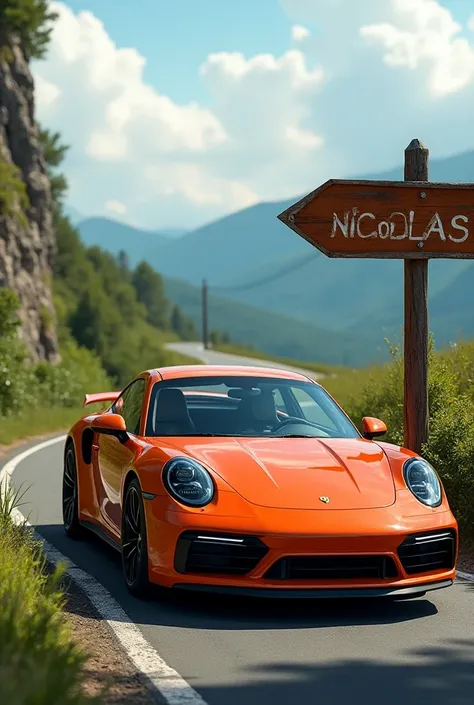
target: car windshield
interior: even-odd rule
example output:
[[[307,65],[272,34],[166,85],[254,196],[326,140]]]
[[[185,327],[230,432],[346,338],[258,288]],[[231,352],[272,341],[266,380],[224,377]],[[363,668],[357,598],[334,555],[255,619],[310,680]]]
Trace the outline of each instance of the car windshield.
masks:
[[[361,436],[352,423],[322,387],[314,383],[292,379],[234,375],[213,377],[204,376],[166,380],[156,383],[152,390],[146,427],[146,436],[183,436],[268,437],[356,438]]]

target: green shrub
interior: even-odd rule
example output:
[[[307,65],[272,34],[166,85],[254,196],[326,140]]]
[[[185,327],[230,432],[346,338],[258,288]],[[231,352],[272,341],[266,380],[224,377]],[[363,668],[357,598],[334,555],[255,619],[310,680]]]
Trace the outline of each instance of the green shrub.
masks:
[[[448,498],[463,533],[468,539],[474,539],[474,402],[464,394],[454,398],[431,419],[429,442],[423,450],[423,455],[438,471],[445,487]]]
[[[17,335],[18,321],[16,311],[19,304],[17,297],[10,290],[0,289],[0,417],[6,417],[25,412],[31,413],[34,408],[55,406],[70,407],[79,407],[86,392],[111,388],[112,383],[104,371],[96,354],[84,348],[80,348],[71,337],[65,339],[62,346],[62,361],[58,366],[45,363],[32,364],[28,358],[26,349],[18,339]]]
[[[20,224],[26,226],[28,223],[24,211],[30,206],[25,184],[21,176],[21,173],[17,166],[0,157],[0,215],[6,215],[16,218]],[[1,10],[0,12],[0,24],[1,22]]]
[[[17,337],[17,330],[20,321],[16,316],[16,311],[19,305],[18,299],[14,293],[5,289],[0,289],[0,417],[18,411],[34,401],[36,392],[33,370],[27,363],[26,350]]]
[[[370,375],[362,389],[356,395],[349,397],[344,408],[357,425],[361,420],[364,416],[374,416],[384,420],[389,430],[386,439],[395,443],[401,443],[403,439],[403,361],[398,348],[391,346],[392,363],[385,366],[381,377],[379,370],[375,376]]]
[[[34,540],[30,531],[24,527],[15,525],[10,517],[19,498],[8,491],[0,502],[0,603],[2,607],[0,611],[0,702],[10,705],[83,705],[101,702],[98,698],[85,697],[81,689],[85,657],[71,639],[71,635],[61,612],[64,597],[59,584],[65,568],[59,566],[53,574],[48,575],[40,543]]]
[[[474,402],[471,379],[466,370],[474,370],[474,345],[470,344],[466,347],[461,346],[441,355],[434,353],[431,345],[428,381],[429,387],[430,430],[428,442],[422,449],[422,455],[435,467],[443,482],[452,508],[458,520],[464,536],[474,539]],[[385,367],[383,376],[375,381],[369,380],[359,394],[348,401],[346,409],[354,422],[359,423],[363,416],[374,416],[386,421],[388,428],[387,436],[383,439],[403,446],[403,359],[398,348],[391,348],[393,361]]]
[[[38,396],[38,400],[41,406],[52,406],[77,407],[82,401],[84,394],[93,391],[106,391],[112,387],[112,383],[102,368],[98,357],[92,352],[83,348],[79,348],[73,341],[69,341],[61,349],[62,362],[55,366],[45,363],[40,363],[34,367],[34,375]]]

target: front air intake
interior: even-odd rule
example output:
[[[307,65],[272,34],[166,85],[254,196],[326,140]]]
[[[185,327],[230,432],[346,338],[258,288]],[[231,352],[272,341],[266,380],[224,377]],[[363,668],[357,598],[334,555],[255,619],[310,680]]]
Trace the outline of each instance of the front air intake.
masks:
[[[401,562],[406,573],[410,575],[433,571],[448,570],[454,568],[456,555],[456,548],[457,536],[455,530],[447,530],[443,531],[436,531],[419,534],[409,535],[398,548],[398,554]]]
[[[235,575],[245,575],[254,569],[270,549],[258,537],[223,533],[213,533],[193,531],[185,531],[178,539],[175,555],[175,570],[179,573]]]
[[[273,564],[265,574],[264,578],[270,580],[307,580],[316,581],[370,579],[387,579],[397,577],[397,569],[393,560],[390,556],[378,555],[315,555],[311,556],[291,556],[280,559]]]

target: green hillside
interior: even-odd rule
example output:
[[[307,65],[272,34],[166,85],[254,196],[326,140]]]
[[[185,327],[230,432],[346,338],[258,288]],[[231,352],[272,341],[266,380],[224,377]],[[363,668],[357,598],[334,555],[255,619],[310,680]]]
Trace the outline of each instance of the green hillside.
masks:
[[[364,335],[372,335],[374,324],[379,318],[386,322],[393,318],[396,326],[401,325],[403,309],[403,263],[397,260],[343,259],[330,259],[316,251],[306,258],[300,254],[270,263],[259,271],[255,269],[239,279],[229,281],[228,287],[215,287],[216,293],[247,303],[258,301],[261,308],[288,314],[315,325],[339,331],[361,329]],[[471,266],[469,260],[433,260],[429,266],[429,295],[431,300],[435,299]],[[293,264],[295,268],[282,276],[277,275]],[[262,280],[262,285],[248,286]]]
[[[90,219],[78,224],[82,239],[88,245],[96,244],[117,253],[122,247],[132,257],[132,249],[138,248],[141,253],[146,252],[148,261],[154,267],[172,277],[178,277],[196,283],[206,276],[211,280],[225,281],[228,277],[252,267],[258,266],[272,255],[286,255],[298,251],[312,250],[309,245],[298,238],[276,218],[275,204],[262,203],[221,219],[173,240],[160,238],[154,240],[158,234],[145,231],[138,231],[122,224],[116,228],[116,222],[106,219]]]
[[[433,322],[434,330],[438,330],[438,342],[441,344],[456,340],[461,337],[468,338],[474,338],[474,313],[472,305],[474,298],[474,265],[471,263],[453,282],[434,298],[431,305],[430,314]]]
[[[157,233],[140,230],[115,220],[103,217],[95,217],[83,220],[78,224],[82,242],[87,246],[98,246],[114,255],[118,255],[121,250],[126,250],[131,265],[135,265],[143,259],[148,259],[149,252],[158,250],[169,242],[168,238]]]
[[[295,242],[295,249],[289,254],[279,257],[274,248],[264,264],[257,263],[225,279],[216,274],[208,277],[210,285],[214,284],[216,292],[236,300],[253,304],[257,301],[261,308],[288,314],[318,326],[340,331],[352,331],[365,336],[377,345],[385,333],[399,332],[403,314],[403,267],[401,262],[380,259],[375,263],[369,260],[328,259],[303,242],[296,245],[297,236],[289,231]],[[456,317],[456,326],[452,325],[447,316],[438,315],[436,302],[444,290],[453,286],[461,297],[463,286],[469,279],[468,269],[474,273],[468,261],[438,260],[430,263],[429,294],[434,307],[431,311],[431,322],[437,340],[449,340],[454,330],[472,331],[474,327],[474,314],[463,306]],[[431,161],[430,177],[433,181],[474,182],[474,151],[448,158]],[[403,179],[402,167],[379,174],[371,174],[360,177],[394,180]],[[289,205],[286,201],[273,204],[273,218]],[[254,222],[254,232],[263,231],[262,223]],[[251,285],[262,281],[260,286]],[[460,284],[456,287],[458,276]]]
[[[386,359],[389,354],[382,338],[379,346],[372,346],[371,350],[367,350],[367,342],[363,336],[325,330],[284,315],[269,312],[224,298],[211,293],[208,298],[209,328],[227,332],[234,343],[250,344],[257,349],[270,354],[310,362],[318,362],[334,365],[344,365],[357,366]],[[168,298],[177,304],[186,316],[192,319],[198,328],[201,323],[201,292],[200,288],[185,281],[164,277],[165,291]]]
[[[460,263],[461,267],[455,268],[455,262],[445,261],[445,265],[453,264],[451,273],[448,266],[443,269],[441,261],[432,261],[429,265],[429,322],[430,330],[433,334],[438,348],[463,339],[470,339],[474,337],[474,313],[469,303],[474,298],[474,266],[469,260]],[[398,299],[392,306],[372,314],[367,314],[351,326],[347,327],[345,331],[359,336],[363,335],[368,339],[370,347],[378,345],[381,338],[386,337],[393,341],[401,342],[403,331],[403,289],[401,289]],[[401,286],[403,286],[403,274],[401,274]]]
[[[77,211],[66,208],[66,214],[72,213],[71,222],[79,228],[82,242],[88,246],[97,246],[117,256],[123,249],[127,252],[130,264],[134,266],[142,260],[149,261],[155,266],[159,263],[159,258],[156,257],[156,252],[167,245],[183,236],[185,231],[179,228],[154,231],[148,231],[139,229],[107,217],[94,217],[77,220]],[[150,253],[155,253],[152,263],[150,259]]]
[[[303,256],[306,251],[309,257],[313,250],[311,246],[277,220],[277,215],[300,197],[296,195],[294,199],[270,203],[261,203],[217,220],[186,234],[177,241],[163,243],[161,239],[157,244],[150,238],[151,232],[132,230],[134,248],[141,238],[147,248],[148,261],[169,276],[181,278],[197,283],[205,276],[211,284],[220,285],[227,284],[229,280],[236,281],[248,280],[251,273],[255,273],[270,260],[284,257]],[[430,162],[430,179],[438,181],[474,181],[474,151]],[[104,239],[116,222],[106,219],[94,219],[94,232],[89,221],[80,224],[81,235],[87,244],[97,244],[108,249]],[[399,167],[383,173],[349,175],[354,178],[369,178],[401,180],[403,170]],[[347,263],[336,260],[333,267],[338,277],[337,269]],[[117,235],[119,239],[126,235],[125,230],[117,228]],[[383,263],[382,269],[389,271],[388,263]],[[122,243],[130,250],[131,241]],[[308,190],[313,189],[317,184],[308,184]],[[348,175],[334,174],[334,178]],[[346,276],[345,270],[340,276]]]
[[[127,238],[125,231],[117,229],[115,242],[106,246],[103,233],[89,231],[82,223],[80,227],[81,237],[90,244],[97,240],[113,252],[122,247],[130,253],[138,247],[140,252],[147,252],[147,260],[168,276],[197,284],[206,276],[212,292],[217,296],[243,303],[252,307],[278,313],[324,329],[361,335],[369,341],[368,356],[373,356],[385,333],[398,333],[402,320],[403,267],[400,261],[338,260],[325,258],[275,218],[291,202],[262,203],[226,217],[186,234],[177,241],[156,242],[149,233],[133,232],[133,238]],[[469,262],[441,260],[430,263],[430,297],[433,302],[460,277],[461,297],[463,284],[468,278]],[[474,181],[474,153],[470,152],[443,159],[431,160],[430,179],[450,181]],[[455,327],[449,316],[437,313],[437,304],[433,304],[431,323],[438,340],[449,340],[453,330],[470,332],[474,325],[474,315],[465,306],[456,317]],[[363,178],[401,179],[403,169],[397,168],[381,174],[365,174]],[[248,329],[247,339],[252,338],[253,330]]]

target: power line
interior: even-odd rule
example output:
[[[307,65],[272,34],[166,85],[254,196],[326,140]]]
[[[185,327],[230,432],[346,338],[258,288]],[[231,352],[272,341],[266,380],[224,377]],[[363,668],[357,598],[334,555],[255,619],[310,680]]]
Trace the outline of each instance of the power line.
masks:
[[[237,292],[249,290],[269,283],[292,272],[297,270],[315,259],[319,256],[319,252],[311,253],[310,257],[306,252],[302,257],[288,265],[287,265],[278,271],[261,278],[250,283],[232,286],[212,286],[212,291],[219,292],[233,291]]]
[[[306,252],[302,257],[272,274],[249,283],[238,286],[221,287],[215,286],[210,287],[205,278],[202,282],[202,293],[201,297],[202,309],[202,335],[204,347],[208,348],[208,293],[209,289],[216,292],[236,292],[249,290],[271,282],[279,278],[297,270],[315,259],[320,254],[317,252],[308,256]]]

